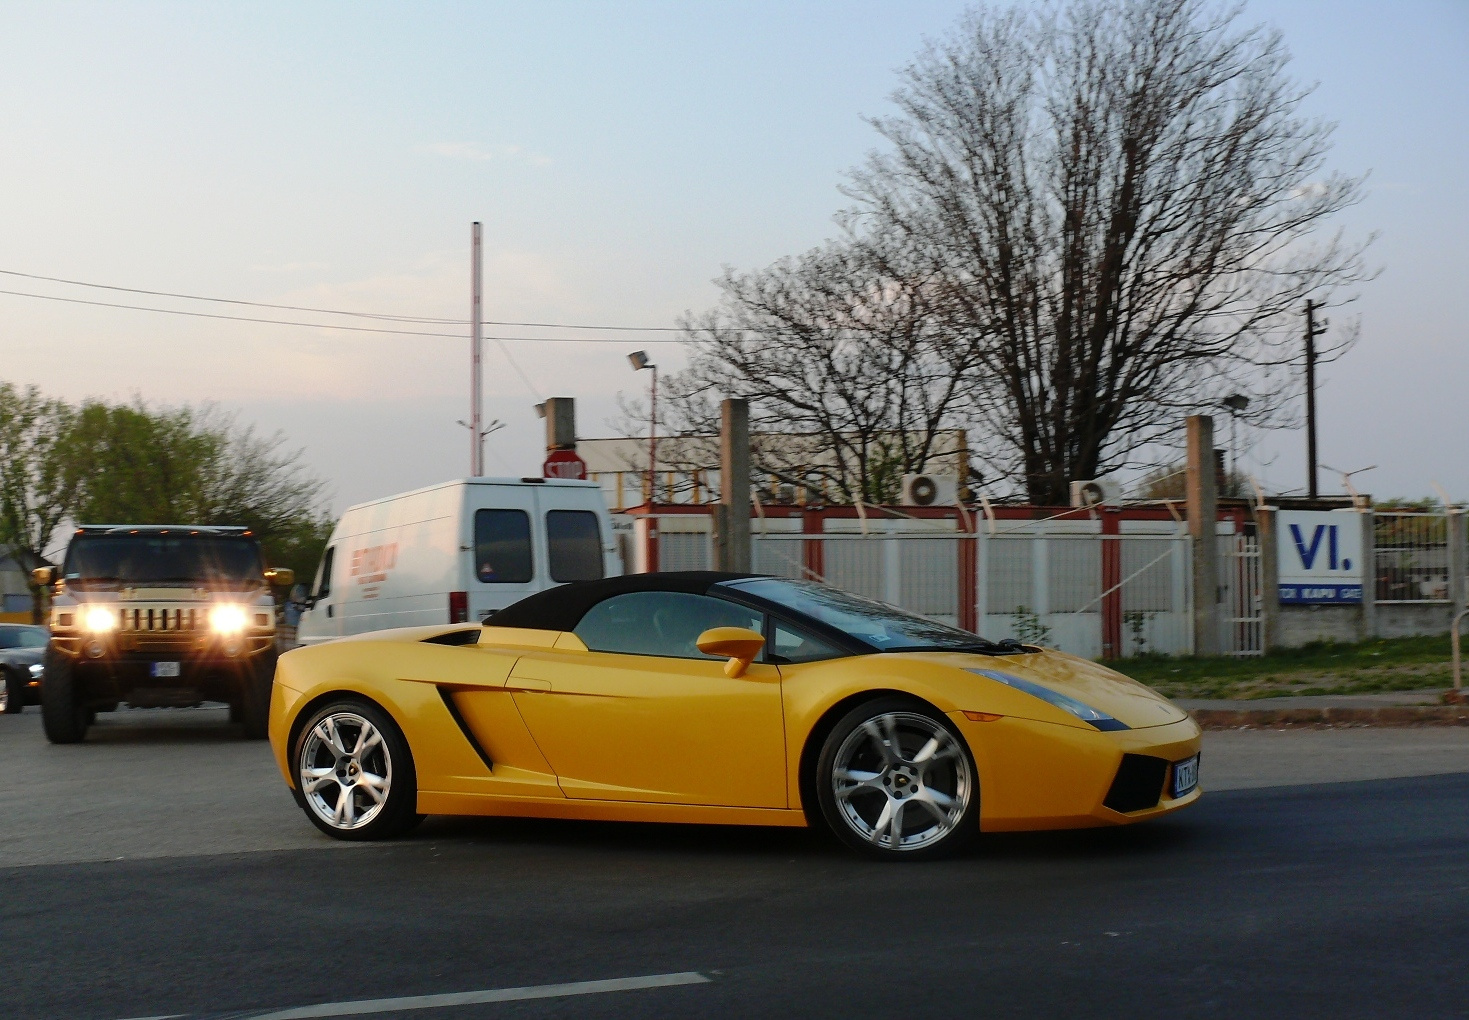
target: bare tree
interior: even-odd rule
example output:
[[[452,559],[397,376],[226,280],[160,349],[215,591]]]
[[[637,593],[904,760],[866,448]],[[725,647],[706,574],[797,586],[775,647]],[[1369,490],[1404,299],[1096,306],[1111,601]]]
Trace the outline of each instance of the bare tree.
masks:
[[[845,192],[857,203],[842,220],[854,240],[878,253],[894,249],[919,260],[951,337],[973,353],[968,392],[983,459],[1040,503],[1066,502],[1068,481],[1113,471],[1177,424],[1181,415],[1235,390],[1251,394],[1252,417],[1261,422],[1281,406],[1297,344],[1292,315],[1308,294],[1327,299],[1365,277],[1361,249],[1319,234],[1334,214],[1359,200],[1362,180],[1323,171],[1332,127],[1300,115],[1304,92],[1284,73],[1288,55],[1277,31],[1235,28],[1238,10],[1218,11],[1197,0],[1074,0],[1058,12],[977,9],[950,38],[931,44],[906,71],[895,98],[900,114],[872,122],[889,145],[853,174]]]
[[[719,308],[685,323],[695,354],[689,369],[669,380],[666,425],[674,435],[711,437],[707,447],[685,444],[682,449],[701,452],[711,463],[687,466],[710,467],[717,464],[717,394],[750,400],[755,470],[802,486],[825,489],[844,501],[884,502],[894,499],[901,474],[923,469],[944,430],[951,427],[973,354],[966,345],[952,342],[945,319],[934,305],[932,282],[910,271],[893,251],[877,262],[871,250],[850,244],[832,244],[755,273],[726,272],[720,283],[725,298]]]

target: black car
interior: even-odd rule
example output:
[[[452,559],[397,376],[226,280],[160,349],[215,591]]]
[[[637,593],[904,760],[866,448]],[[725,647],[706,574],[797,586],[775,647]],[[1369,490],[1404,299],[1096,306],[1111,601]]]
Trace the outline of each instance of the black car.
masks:
[[[46,627],[18,624],[0,624],[0,713],[13,714],[21,712],[26,704],[39,704],[39,694],[43,671],[43,656],[49,641],[49,632]]]

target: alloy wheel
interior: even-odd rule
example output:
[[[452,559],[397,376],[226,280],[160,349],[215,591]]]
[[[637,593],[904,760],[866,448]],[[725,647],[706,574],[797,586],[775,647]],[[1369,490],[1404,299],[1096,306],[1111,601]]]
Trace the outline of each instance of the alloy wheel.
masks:
[[[390,794],[392,779],[392,757],[382,734],[374,724],[363,716],[352,711],[337,711],[319,720],[302,742],[298,767],[300,787],[308,808],[327,825],[336,830],[350,831],[367,825],[382,812]]]
[[[856,835],[876,849],[892,851],[912,851],[935,845],[956,829],[964,819],[973,787],[970,763],[956,736],[940,722],[920,713],[893,711],[874,716],[853,729],[838,748],[831,772],[832,791],[839,816]]]

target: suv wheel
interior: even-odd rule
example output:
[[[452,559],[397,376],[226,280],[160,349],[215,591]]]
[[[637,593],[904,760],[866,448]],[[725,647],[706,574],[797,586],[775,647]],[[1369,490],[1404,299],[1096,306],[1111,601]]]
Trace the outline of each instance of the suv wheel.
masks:
[[[235,702],[231,703],[230,719],[242,725],[245,738],[252,740],[266,739],[268,732],[270,700],[278,653],[270,651],[260,655],[243,674]]]
[[[45,652],[44,682],[41,691],[41,700],[43,728],[49,741],[56,744],[76,743],[84,740],[91,718],[80,692],[73,661],[49,648]]]

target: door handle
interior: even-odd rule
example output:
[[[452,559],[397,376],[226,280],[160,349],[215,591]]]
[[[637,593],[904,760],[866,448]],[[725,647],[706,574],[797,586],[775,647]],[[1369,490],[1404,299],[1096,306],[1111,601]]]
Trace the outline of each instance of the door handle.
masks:
[[[507,679],[504,690],[511,692],[549,692],[553,689],[550,681],[512,676]]]
[[[334,616],[334,604],[328,604],[327,607],[326,615],[330,618]]]

